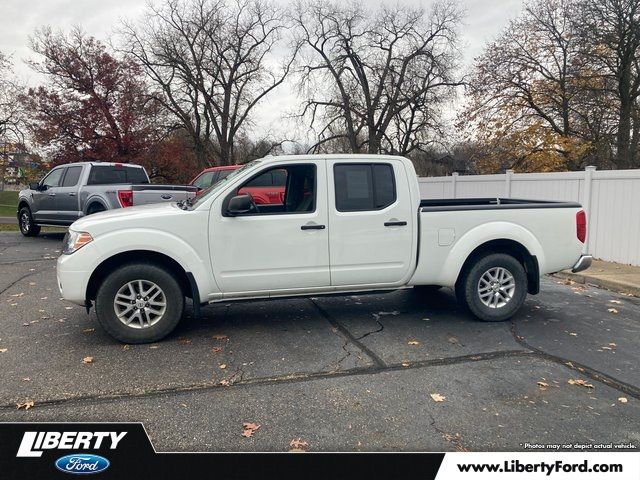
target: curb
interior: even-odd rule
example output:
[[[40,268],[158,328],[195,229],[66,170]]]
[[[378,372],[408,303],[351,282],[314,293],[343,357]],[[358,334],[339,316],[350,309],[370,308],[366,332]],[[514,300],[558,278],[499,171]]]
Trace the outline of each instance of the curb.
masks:
[[[17,225],[17,219],[16,217],[0,216],[0,224],[4,224]]]
[[[619,293],[627,295],[631,295],[636,297],[640,297],[640,286],[618,281],[614,281],[593,276],[585,275],[578,273],[574,273],[567,271],[561,271],[552,275],[555,277],[569,279],[580,284],[587,284]]]

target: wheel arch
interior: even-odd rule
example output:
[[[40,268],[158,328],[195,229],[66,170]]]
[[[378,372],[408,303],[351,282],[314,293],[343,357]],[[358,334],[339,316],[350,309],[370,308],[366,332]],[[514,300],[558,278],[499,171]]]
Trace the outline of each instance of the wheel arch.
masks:
[[[520,242],[506,238],[500,238],[487,241],[475,248],[467,257],[460,270],[456,281],[456,285],[462,280],[465,274],[471,267],[476,260],[488,254],[495,253],[501,253],[510,255],[520,262],[523,266],[527,275],[528,291],[529,294],[537,294],[539,291],[540,282],[539,265],[537,257],[533,254]]]
[[[148,250],[131,250],[114,255],[104,260],[95,268],[88,281],[85,296],[87,302],[95,300],[99,286],[109,273],[121,266],[130,263],[139,262],[142,258],[146,262],[160,266],[172,273],[179,284],[185,296],[193,299],[194,303],[194,308],[199,309],[200,303],[200,298],[198,288],[192,274],[186,271],[177,261],[165,254],[156,251]]]
[[[86,200],[84,211],[85,215],[89,215],[89,212],[94,205],[100,205],[105,211],[109,209],[105,202],[104,202],[102,198],[98,197],[92,197]]]

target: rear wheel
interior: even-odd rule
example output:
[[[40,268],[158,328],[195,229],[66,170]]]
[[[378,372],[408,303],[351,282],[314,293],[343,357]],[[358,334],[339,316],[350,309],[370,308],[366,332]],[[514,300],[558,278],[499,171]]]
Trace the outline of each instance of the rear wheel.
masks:
[[[526,271],[520,262],[509,254],[491,253],[478,258],[463,273],[456,287],[456,293],[459,301],[467,306],[472,313],[479,319],[485,321],[503,321],[509,319],[520,309],[526,297],[528,285]]]
[[[20,230],[23,235],[29,237],[38,235],[41,229],[41,227],[35,224],[33,217],[29,208],[25,206],[20,209],[18,217],[19,225]]]
[[[145,263],[134,263],[122,266],[107,276],[99,287],[96,298],[96,312],[99,323],[109,334],[121,342],[130,343],[145,343],[158,341],[171,333],[181,319],[184,309],[184,297],[181,287],[170,272],[157,265]]]
[[[87,215],[89,215],[105,211],[105,210],[104,206],[98,203],[93,203],[95,204],[90,205],[88,209],[87,210]]]

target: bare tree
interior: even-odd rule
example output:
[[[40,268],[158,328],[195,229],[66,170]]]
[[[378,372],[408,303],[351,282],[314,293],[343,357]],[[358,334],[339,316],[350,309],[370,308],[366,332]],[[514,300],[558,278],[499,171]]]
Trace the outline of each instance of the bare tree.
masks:
[[[301,91],[305,100],[302,114],[310,116],[311,126],[318,129],[318,141],[312,150],[341,138],[345,139],[351,152],[409,151],[419,145],[416,135],[429,125],[425,117],[418,120],[417,116],[428,98],[435,106],[447,97],[453,87],[462,83],[455,76],[457,31],[462,16],[454,3],[437,3],[428,15],[420,8],[397,6],[383,6],[371,11],[362,2],[342,3],[313,0],[297,3],[294,13],[297,41],[305,48],[301,64]]]
[[[588,145],[582,135],[579,126],[585,119],[578,120],[578,116],[586,112],[582,108],[583,79],[586,72],[580,53],[580,41],[574,30],[575,3],[571,0],[537,0],[527,4],[521,16],[511,21],[503,33],[486,47],[482,55],[476,59],[468,93],[468,105],[461,118],[461,123],[471,127],[472,136],[485,146],[483,156],[489,171],[505,168],[549,170],[577,168]]]
[[[629,168],[638,164],[634,157],[637,151],[640,127],[639,120],[638,103],[640,95],[640,0],[580,0],[580,14],[576,21],[581,33],[580,39],[584,47],[583,52],[593,66],[595,72],[602,77],[601,89],[613,95],[617,104],[616,149],[616,163],[618,168]]]
[[[22,93],[23,87],[13,73],[12,64],[8,57],[0,52],[0,136],[6,141],[9,136],[13,137],[15,141],[23,142],[23,111],[19,97]]]
[[[214,158],[223,165],[235,162],[234,144],[237,137],[250,123],[255,107],[270,93],[283,82],[290,70],[294,55],[289,56],[278,66],[270,54],[278,46],[285,23],[282,12],[267,0],[167,0],[161,7],[151,6],[145,19],[139,26],[125,24],[123,30],[123,45],[144,67],[149,77],[162,90],[161,101],[177,118],[179,127],[184,128],[192,138],[199,167],[213,164]]]

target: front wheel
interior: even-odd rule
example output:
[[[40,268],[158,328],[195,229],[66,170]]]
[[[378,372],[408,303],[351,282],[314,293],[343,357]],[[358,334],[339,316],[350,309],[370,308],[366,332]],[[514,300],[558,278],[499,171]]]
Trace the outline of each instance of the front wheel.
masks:
[[[182,317],[184,309],[184,296],[180,286],[172,274],[160,266],[146,263],[134,263],[122,266],[106,277],[99,288],[96,297],[96,312],[98,320],[105,331],[118,340],[125,343],[146,343],[158,341],[173,331]]]
[[[520,262],[515,258],[507,254],[491,253],[478,258],[462,275],[456,287],[456,293],[460,302],[466,305],[477,318],[484,321],[503,321],[509,319],[520,309],[526,297],[528,286],[526,271]]]
[[[20,230],[23,236],[30,237],[38,235],[41,229],[39,225],[35,225],[33,217],[29,208],[25,206],[20,209],[18,217]]]

